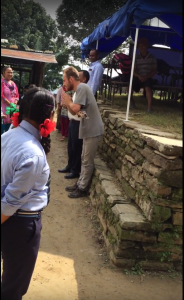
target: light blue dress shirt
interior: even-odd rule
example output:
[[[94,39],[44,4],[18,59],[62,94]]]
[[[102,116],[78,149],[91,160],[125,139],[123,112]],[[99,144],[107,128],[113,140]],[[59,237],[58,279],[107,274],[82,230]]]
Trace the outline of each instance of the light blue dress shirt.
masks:
[[[40,135],[38,130],[26,121],[22,121],[18,127],[8,131],[1,136],[1,212],[3,215],[10,216],[14,214],[19,209],[27,211],[39,211],[47,205],[47,191],[48,187],[46,185],[50,172],[45,153],[40,142]]]
[[[99,89],[102,81],[102,80],[104,69],[102,65],[99,61],[97,61],[90,64],[88,72],[89,72],[90,76],[90,78],[87,84],[91,89],[93,93],[94,96]]]

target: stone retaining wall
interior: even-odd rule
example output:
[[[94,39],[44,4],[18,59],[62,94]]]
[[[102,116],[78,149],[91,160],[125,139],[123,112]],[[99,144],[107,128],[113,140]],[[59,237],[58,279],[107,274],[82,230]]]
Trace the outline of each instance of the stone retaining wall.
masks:
[[[151,127],[142,125],[132,121],[125,122],[125,116],[121,115],[116,111],[107,110],[100,108],[105,126],[105,134],[99,148],[99,156],[95,161],[95,175],[92,182],[90,197],[93,205],[97,210],[101,225],[102,225],[104,238],[112,261],[118,266],[123,267],[131,267],[138,263],[145,269],[151,269],[166,270],[173,267],[179,269],[181,265],[182,255],[182,225],[183,207],[182,184],[182,141],[176,140],[174,135],[159,131]]]

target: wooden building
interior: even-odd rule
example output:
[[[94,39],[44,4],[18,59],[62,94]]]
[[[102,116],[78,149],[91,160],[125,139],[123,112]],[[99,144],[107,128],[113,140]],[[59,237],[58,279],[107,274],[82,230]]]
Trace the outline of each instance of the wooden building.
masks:
[[[26,73],[26,77],[28,80],[27,85],[32,84],[34,84],[40,87],[42,86],[44,73],[44,69],[45,63],[57,63],[56,59],[54,54],[32,51],[24,51],[13,49],[1,48],[1,70],[2,70],[4,66],[8,65],[12,67],[13,71],[15,71],[19,74],[19,78],[18,82],[16,82],[20,95],[23,93],[23,89],[24,87],[21,82],[22,82],[22,78]]]

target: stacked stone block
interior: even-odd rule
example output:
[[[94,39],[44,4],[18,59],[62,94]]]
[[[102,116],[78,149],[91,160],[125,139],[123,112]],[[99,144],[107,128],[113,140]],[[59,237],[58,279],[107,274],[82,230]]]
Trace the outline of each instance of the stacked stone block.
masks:
[[[102,115],[105,126],[105,132],[103,140],[100,145],[99,152],[100,157],[96,159],[95,166],[95,175],[93,179],[91,190],[91,198],[92,204],[96,207],[101,224],[103,228],[103,233],[110,255],[111,259],[117,266],[126,267],[131,267],[138,263],[140,263],[144,269],[156,269],[163,270],[174,267],[180,269],[182,258],[182,225],[183,207],[182,184],[182,142],[175,139],[175,136],[132,121],[126,122],[125,117],[116,113],[111,114],[110,110],[101,110]]]

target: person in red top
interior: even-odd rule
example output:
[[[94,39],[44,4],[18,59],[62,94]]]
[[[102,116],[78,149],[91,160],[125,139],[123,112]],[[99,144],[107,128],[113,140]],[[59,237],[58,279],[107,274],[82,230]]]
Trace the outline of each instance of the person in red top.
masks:
[[[19,99],[19,95],[17,87],[15,83],[11,80],[13,76],[13,71],[11,67],[7,66],[5,66],[2,72],[3,78],[1,78],[1,102],[2,112],[5,116],[6,114],[6,108],[10,106],[11,103],[16,104],[18,104],[17,103]],[[11,124],[11,122],[10,115],[6,115],[8,116],[4,119],[4,131],[7,131],[9,128]]]

